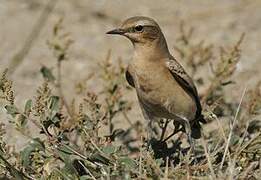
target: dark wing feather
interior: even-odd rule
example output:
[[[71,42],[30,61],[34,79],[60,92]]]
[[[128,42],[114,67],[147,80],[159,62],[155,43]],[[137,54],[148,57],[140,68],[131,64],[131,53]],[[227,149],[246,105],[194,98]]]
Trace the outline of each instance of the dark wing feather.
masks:
[[[134,81],[132,76],[128,70],[125,72],[125,77],[127,81],[130,86],[135,87]]]
[[[167,60],[166,64],[172,75],[175,79],[188,94],[192,97],[193,97],[196,103],[197,108],[195,120],[201,117],[201,113],[202,109],[200,101],[197,90],[192,80],[188,75],[180,64],[172,57],[172,58]]]

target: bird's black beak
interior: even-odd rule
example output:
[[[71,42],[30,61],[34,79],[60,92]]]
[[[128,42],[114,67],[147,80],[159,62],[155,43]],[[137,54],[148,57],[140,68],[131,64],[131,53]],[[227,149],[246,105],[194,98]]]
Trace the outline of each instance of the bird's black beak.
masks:
[[[117,28],[119,29],[115,29],[107,32],[106,34],[110,34],[123,35],[126,31],[123,29]]]

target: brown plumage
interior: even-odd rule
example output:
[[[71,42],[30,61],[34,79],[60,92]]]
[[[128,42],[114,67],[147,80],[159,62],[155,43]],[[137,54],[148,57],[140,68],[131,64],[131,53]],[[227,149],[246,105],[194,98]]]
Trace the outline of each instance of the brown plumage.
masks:
[[[120,34],[130,39],[134,47],[134,54],[126,72],[126,78],[129,84],[136,89],[139,102],[144,116],[148,121],[149,125],[159,118],[162,118],[174,120],[176,126],[180,124],[184,125],[189,137],[200,138],[200,122],[206,122],[201,114],[202,109],[197,90],[192,80],[181,66],[170,53],[164,36],[158,24],[153,19],[146,17],[137,16],[125,20],[119,28],[108,32],[108,34]]]

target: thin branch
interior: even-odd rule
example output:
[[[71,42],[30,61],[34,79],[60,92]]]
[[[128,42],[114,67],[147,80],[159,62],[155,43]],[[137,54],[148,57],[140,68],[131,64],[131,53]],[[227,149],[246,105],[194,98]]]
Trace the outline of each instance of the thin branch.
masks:
[[[57,65],[57,86],[58,92],[63,104],[65,107],[67,111],[69,116],[71,117],[69,118],[73,118],[73,113],[72,113],[68,104],[64,96],[62,89],[62,82],[61,69],[62,61],[58,60]]]
[[[91,177],[93,180],[97,180],[94,176],[88,169],[81,161],[77,161],[80,163],[78,164],[82,164],[81,165],[84,169]]]
[[[236,113],[233,120],[232,125],[228,139],[225,149],[225,150],[222,160],[220,167],[221,170],[223,167],[223,166],[227,152],[228,152],[228,150],[232,136],[234,128],[236,123],[237,117],[239,113],[240,108],[243,100],[244,95],[245,97],[246,90],[247,88],[245,87],[241,97],[240,102],[237,109]]]
[[[225,133],[223,126],[221,125],[219,120],[216,115],[215,117],[214,115],[214,117],[216,120],[219,127],[219,129],[221,129],[222,136],[226,144],[228,144],[228,141],[226,136]],[[229,161],[231,159],[230,154],[230,152],[228,152]]]
[[[88,158],[75,150],[69,146],[63,143],[59,143],[64,146],[73,152],[80,157],[86,160],[88,159]]]
[[[202,146],[203,144],[205,154],[207,158],[208,166],[211,172],[211,179],[216,179],[216,177],[213,167],[210,157],[208,151],[206,143],[204,137],[202,139]]]

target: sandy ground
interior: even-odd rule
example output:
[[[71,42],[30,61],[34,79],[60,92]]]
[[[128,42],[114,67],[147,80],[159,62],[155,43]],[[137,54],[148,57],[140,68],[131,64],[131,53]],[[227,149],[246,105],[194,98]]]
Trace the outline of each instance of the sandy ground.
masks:
[[[103,0],[59,0],[56,5],[54,11],[50,15],[39,36],[35,41],[27,56],[11,76],[16,90],[15,96],[18,104],[23,104],[28,97],[29,99],[41,83],[42,78],[39,72],[41,65],[54,66],[55,61],[46,44],[47,39],[51,36],[51,31],[54,24],[60,17],[64,17],[64,27],[71,35],[75,42],[70,51],[70,60],[63,63],[63,77],[64,90],[69,100],[74,87],[72,83],[83,79],[90,73],[97,70],[96,64],[105,57],[109,49],[111,49],[113,58],[121,57],[126,64],[131,58],[132,46],[126,39],[106,36],[105,32],[117,26],[123,20],[131,16],[142,15],[151,17],[157,20],[161,26],[169,45],[170,50],[175,55],[174,48],[175,40],[177,37],[178,25],[183,19],[189,26],[193,26],[196,30],[194,39],[205,39],[206,42],[215,44],[216,46],[231,45],[237,41],[243,31],[247,34],[243,44],[243,53],[235,77],[237,84],[232,86],[230,91],[233,98],[239,98],[242,87],[253,84],[261,77],[261,9],[261,0],[218,0],[220,1],[170,0],[161,1],[153,0],[148,1],[142,0],[113,0],[109,1]],[[43,0],[0,0],[0,71],[7,67],[15,54],[21,49],[32,30],[33,26],[37,23],[41,12],[47,2]],[[140,112],[137,107],[132,112],[131,117],[136,120],[136,117],[141,118]],[[135,94],[133,90],[130,94],[135,101]],[[17,137],[12,136],[11,140],[15,142]],[[95,83],[93,82],[91,88],[95,89]],[[1,121],[7,119],[1,116]]]

